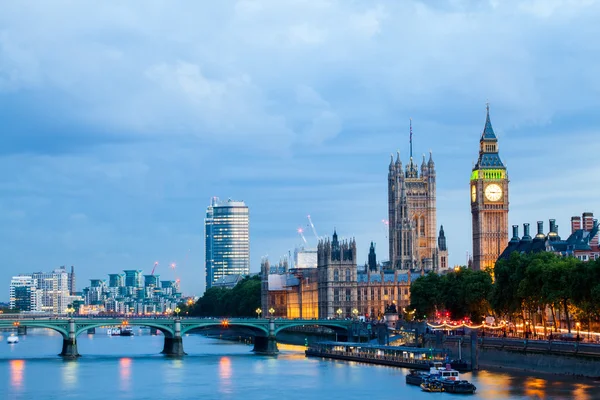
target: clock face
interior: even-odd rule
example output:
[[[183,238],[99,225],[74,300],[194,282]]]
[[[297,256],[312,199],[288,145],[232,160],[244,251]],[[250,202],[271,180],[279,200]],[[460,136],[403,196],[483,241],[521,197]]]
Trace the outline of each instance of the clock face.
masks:
[[[472,202],[475,202],[477,198],[476,187],[477,186],[473,185],[472,184],[471,195]]]
[[[503,194],[502,189],[498,184],[490,184],[486,186],[485,191],[485,195],[487,199],[487,200],[495,202],[501,199]]]

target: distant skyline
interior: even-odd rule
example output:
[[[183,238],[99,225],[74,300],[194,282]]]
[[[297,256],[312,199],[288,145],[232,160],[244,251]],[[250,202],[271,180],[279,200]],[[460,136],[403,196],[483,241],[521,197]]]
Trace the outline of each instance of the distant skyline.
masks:
[[[204,289],[204,213],[212,196],[244,200],[250,211],[251,272],[258,272],[261,256],[276,261],[302,242],[296,231],[310,213],[318,234],[356,238],[359,264],[366,263],[370,241],[376,242],[378,260],[387,260],[387,169],[390,154],[400,150],[403,162],[409,158],[409,120],[412,116],[414,152],[417,159],[432,150],[437,172],[437,222],[446,232],[450,264],[464,264],[472,249],[469,180],[485,121],[485,103],[489,100],[491,119],[510,181],[510,225],[556,218],[561,235],[568,233],[570,216],[590,211],[600,216],[599,112],[600,100],[599,1],[546,0],[354,1],[335,0],[186,2],[180,1],[107,1],[97,4],[59,0],[44,3],[0,1],[0,224],[0,249],[5,265],[0,272],[0,300],[7,300],[11,275],[75,265],[79,290],[93,279],[126,269],[152,270],[155,261],[161,262],[156,271],[164,279],[180,278],[184,294],[201,294]],[[307,240],[315,242],[307,228]]]

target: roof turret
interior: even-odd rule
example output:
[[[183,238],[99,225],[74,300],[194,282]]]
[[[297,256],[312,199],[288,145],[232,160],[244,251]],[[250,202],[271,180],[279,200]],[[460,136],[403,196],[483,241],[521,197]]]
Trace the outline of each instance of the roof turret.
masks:
[[[489,109],[489,104],[490,103],[486,104],[486,120],[484,128],[482,135],[481,140],[490,141],[497,141],[497,138],[495,134],[490,120]]]

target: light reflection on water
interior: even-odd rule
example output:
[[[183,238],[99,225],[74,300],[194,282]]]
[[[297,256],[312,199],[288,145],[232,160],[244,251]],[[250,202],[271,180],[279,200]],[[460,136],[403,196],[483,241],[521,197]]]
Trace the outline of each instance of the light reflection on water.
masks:
[[[13,388],[17,389],[21,389],[23,382],[24,373],[25,365],[25,361],[18,359],[9,361],[10,367],[10,381]]]
[[[121,391],[127,392],[130,390],[131,376],[131,369],[132,359],[124,357],[125,358],[120,358],[119,362],[119,366],[120,386]]]
[[[66,389],[71,389],[76,386],[77,382],[78,371],[79,363],[75,360],[68,360],[63,363],[62,370],[63,383]]]
[[[61,337],[54,334],[45,336],[44,331],[32,330],[18,345],[0,347],[0,376],[8,377],[0,380],[0,399],[84,398],[88,400],[145,399],[161,398],[182,400],[233,398],[284,400],[305,400],[309,398],[370,399],[429,399],[442,396],[451,400],[452,395],[444,394],[434,395],[422,392],[418,387],[406,386],[404,377],[409,371],[402,369],[304,357],[304,346],[278,345],[281,353],[276,358],[252,354],[250,346],[189,335],[184,340],[185,351],[190,355],[180,359],[169,359],[158,354],[162,348],[164,338],[140,334],[132,338],[111,337],[99,332],[95,335],[80,335],[78,346],[82,357],[74,361],[63,361],[55,355],[61,350]],[[552,376],[538,378],[516,373],[479,371],[462,374],[463,378],[472,381],[478,389],[476,398],[497,399],[571,399],[597,399],[597,383],[592,381],[574,380]]]
[[[231,382],[232,370],[231,361],[229,357],[224,356],[220,358],[219,365],[219,373],[220,381],[218,386],[219,388],[219,392],[227,394],[232,394],[232,386]]]

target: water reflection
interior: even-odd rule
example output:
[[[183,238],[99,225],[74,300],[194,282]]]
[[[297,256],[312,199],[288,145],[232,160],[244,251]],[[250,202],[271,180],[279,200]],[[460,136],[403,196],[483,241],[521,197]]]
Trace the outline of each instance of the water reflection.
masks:
[[[535,397],[540,398],[544,397],[547,382],[544,379],[534,378],[530,378],[525,380],[525,395],[530,398]]]
[[[11,385],[14,389],[18,389],[22,388],[25,365],[25,360],[10,360],[10,367]]]
[[[120,388],[123,391],[129,391],[131,383],[131,368],[132,358],[121,358],[119,361]]]
[[[219,363],[219,374],[220,380],[219,391],[223,393],[232,394],[231,380],[232,372],[231,361],[229,357],[221,357]]]
[[[78,362],[74,360],[69,360],[64,363],[62,368],[62,372],[63,384],[68,388],[72,388],[76,386],[78,373]]]
[[[593,386],[588,385],[584,384],[576,384],[574,389],[572,393],[573,398],[580,400],[584,400],[591,399],[591,396],[589,392],[593,389]]]

